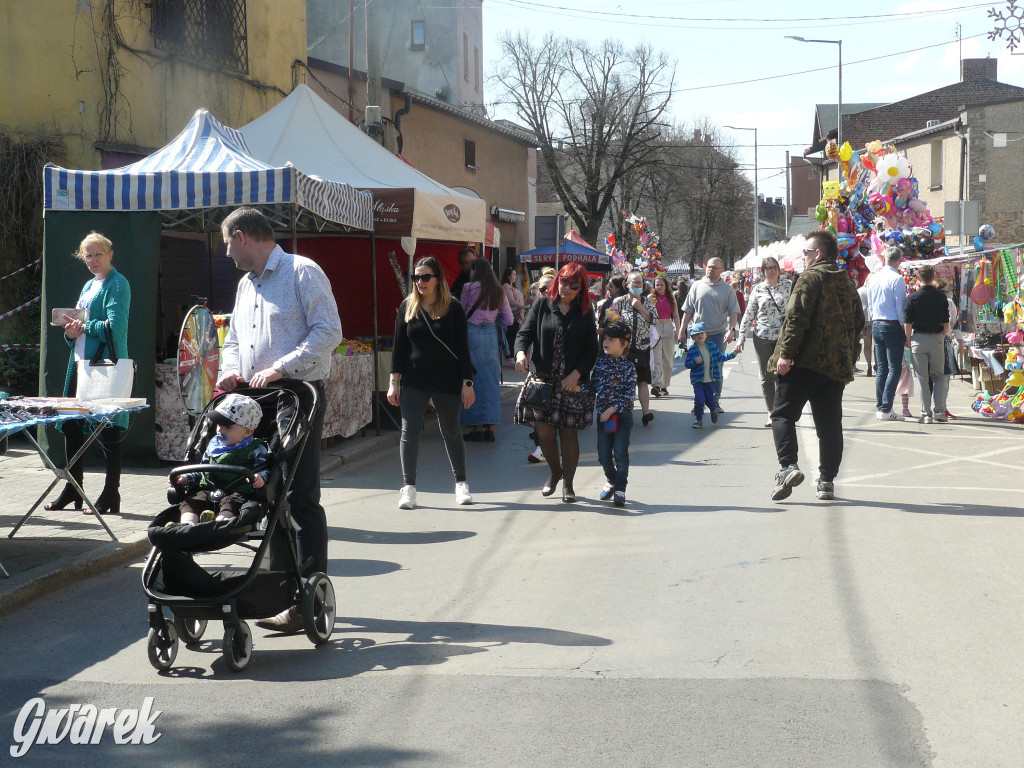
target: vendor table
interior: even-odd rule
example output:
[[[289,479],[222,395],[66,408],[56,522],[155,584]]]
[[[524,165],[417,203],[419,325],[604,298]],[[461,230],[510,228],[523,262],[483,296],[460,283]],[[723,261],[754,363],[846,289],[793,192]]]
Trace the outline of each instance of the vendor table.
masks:
[[[35,511],[59,481],[64,480],[72,484],[95,517],[113,540],[117,539],[82,487],[71,475],[68,469],[89,447],[98,437],[101,430],[109,424],[115,416],[121,413],[139,411],[150,406],[143,406],[92,413],[67,414],[35,418],[22,422],[0,425],[0,438],[23,431],[38,453],[45,467],[55,475],[54,479],[29,510],[18,522],[8,535],[10,539]],[[91,421],[94,429],[86,434],[84,443],[80,450],[68,460],[65,468],[59,468],[53,463],[39,444],[29,427],[53,425],[68,421],[81,419]],[[0,564],[0,570],[5,576],[9,575]]]

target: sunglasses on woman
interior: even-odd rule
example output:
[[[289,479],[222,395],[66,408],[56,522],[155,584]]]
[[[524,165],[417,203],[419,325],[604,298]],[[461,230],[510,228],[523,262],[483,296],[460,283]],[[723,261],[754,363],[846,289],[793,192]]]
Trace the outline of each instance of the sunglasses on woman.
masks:
[[[435,278],[437,276],[433,274],[414,274],[412,279],[416,282],[421,282],[426,283]]]
[[[568,283],[563,281],[561,284],[571,290],[579,290],[582,285],[578,282],[574,282]]]

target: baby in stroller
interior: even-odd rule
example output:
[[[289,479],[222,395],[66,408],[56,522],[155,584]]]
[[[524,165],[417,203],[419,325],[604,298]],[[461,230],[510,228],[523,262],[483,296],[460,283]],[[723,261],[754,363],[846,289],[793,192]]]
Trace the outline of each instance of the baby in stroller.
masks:
[[[246,395],[231,394],[224,396],[208,416],[217,426],[216,434],[211,438],[203,454],[202,463],[240,466],[256,470],[251,487],[244,477],[236,474],[209,472],[198,472],[179,475],[176,479],[176,485],[184,486],[185,498],[180,503],[180,524],[193,525],[199,522],[230,520],[236,518],[241,507],[257,490],[263,487],[269,476],[269,455],[265,441],[252,437],[262,418],[262,409],[256,401]]]

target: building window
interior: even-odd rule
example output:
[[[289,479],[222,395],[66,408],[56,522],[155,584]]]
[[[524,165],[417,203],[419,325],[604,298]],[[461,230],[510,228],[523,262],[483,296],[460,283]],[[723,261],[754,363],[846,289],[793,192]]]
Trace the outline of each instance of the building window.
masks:
[[[464,79],[468,82],[470,78],[470,74],[469,70],[470,66],[469,51],[469,43],[468,34],[464,32],[463,41],[463,50],[464,72]]]
[[[476,93],[479,93],[481,89],[481,80],[480,57],[479,47],[474,46],[474,57],[473,61],[474,69],[474,80]]]
[[[410,50],[424,50],[425,46],[425,22],[422,20],[413,20],[411,23],[411,35]]]
[[[930,190],[941,189],[943,180],[943,144],[942,140],[931,141]]]
[[[465,148],[465,166],[471,169],[477,170],[476,159],[476,150],[475,141],[465,140],[464,144]]]
[[[248,75],[247,29],[245,0],[151,0],[151,27],[155,47],[207,65]]]

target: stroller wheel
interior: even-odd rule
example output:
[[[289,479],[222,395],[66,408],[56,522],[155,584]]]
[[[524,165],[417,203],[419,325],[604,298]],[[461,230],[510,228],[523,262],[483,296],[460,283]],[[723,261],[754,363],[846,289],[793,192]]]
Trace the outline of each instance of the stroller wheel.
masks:
[[[190,619],[181,617],[176,615],[174,619],[174,627],[180,640],[190,647],[198,643],[202,638],[207,626],[207,620],[203,619]]]
[[[236,672],[243,670],[248,664],[252,656],[252,633],[246,621],[241,621],[236,625],[228,625],[225,630],[223,642],[223,655],[230,669]]]
[[[176,657],[179,641],[173,622],[165,618],[164,625],[161,629],[151,628],[148,637],[148,654],[150,662],[155,669],[165,671],[170,668]]]
[[[322,572],[317,572],[305,580],[301,602],[301,609],[306,635],[313,644],[319,646],[326,642],[330,637],[333,631],[336,615],[335,593],[330,578]]]

